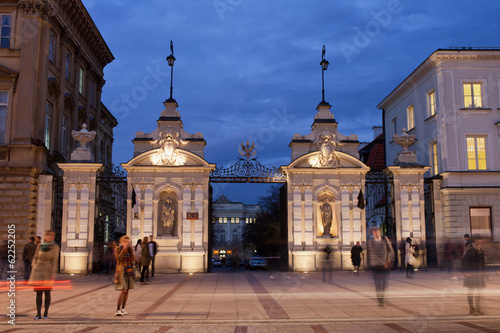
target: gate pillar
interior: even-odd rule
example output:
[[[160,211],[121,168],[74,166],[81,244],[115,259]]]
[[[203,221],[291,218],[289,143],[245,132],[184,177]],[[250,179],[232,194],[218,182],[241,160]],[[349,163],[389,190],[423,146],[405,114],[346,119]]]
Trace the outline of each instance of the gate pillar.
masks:
[[[92,152],[85,146],[97,135],[94,131],[88,132],[84,123],[80,132],[72,131],[73,138],[79,142],[80,146],[71,154],[71,162],[57,164],[64,172],[63,208],[60,269],[65,273],[77,273],[81,274],[90,272],[92,265],[92,256],[94,232],[96,185],[96,177],[98,170],[102,168],[102,164],[98,163],[92,163],[93,159]]]
[[[393,138],[403,149],[399,152],[394,165],[386,167],[393,174],[394,186],[394,218],[396,226],[396,238],[399,252],[404,248],[404,243],[407,237],[412,238],[412,245],[418,245],[419,251],[417,266],[422,267],[426,267],[426,241],[425,224],[424,174],[430,167],[417,164],[417,158],[415,154],[408,150],[408,146],[414,143],[415,139],[414,135],[408,135],[404,128],[402,135],[395,134]]]

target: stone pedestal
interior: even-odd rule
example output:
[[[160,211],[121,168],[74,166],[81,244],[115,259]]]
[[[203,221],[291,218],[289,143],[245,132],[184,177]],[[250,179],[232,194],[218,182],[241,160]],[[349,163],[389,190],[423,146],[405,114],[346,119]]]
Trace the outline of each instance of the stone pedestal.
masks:
[[[92,254],[94,243],[94,231],[96,188],[96,174],[103,164],[97,163],[61,163],[57,165],[64,171],[63,217],[62,225],[61,256],[60,264],[61,272],[68,273],[86,274],[91,271],[92,265]]]

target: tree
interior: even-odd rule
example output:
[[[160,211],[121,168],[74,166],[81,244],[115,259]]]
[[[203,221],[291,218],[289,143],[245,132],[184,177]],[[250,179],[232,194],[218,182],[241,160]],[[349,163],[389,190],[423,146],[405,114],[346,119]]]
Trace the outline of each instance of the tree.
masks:
[[[279,186],[275,185],[268,190],[267,195],[259,197],[258,202],[262,209],[262,212],[257,215],[255,223],[251,223],[246,225],[243,232],[243,240],[245,245],[254,244],[258,254],[265,256],[277,256],[280,252],[280,230],[279,207]]]

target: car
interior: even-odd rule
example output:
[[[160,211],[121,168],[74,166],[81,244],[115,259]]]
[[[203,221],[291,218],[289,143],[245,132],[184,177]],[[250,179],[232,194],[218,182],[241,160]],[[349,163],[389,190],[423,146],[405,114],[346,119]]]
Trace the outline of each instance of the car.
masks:
[[[212,266],[222,266],[221,260],[218,258],[212,258]]]
[[[264,269],[267,265],[267,260],[264,258],[260,256],[253,256],[255,257],[251,257],[249,261],[249,265],[250,269],[258,269],[256,268]]]

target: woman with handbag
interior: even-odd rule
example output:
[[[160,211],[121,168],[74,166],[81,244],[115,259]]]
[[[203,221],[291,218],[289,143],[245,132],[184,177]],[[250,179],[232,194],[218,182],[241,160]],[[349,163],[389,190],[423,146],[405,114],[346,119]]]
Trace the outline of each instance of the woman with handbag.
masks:
[[[411,279],[413,279],[414,269],[415,263],[416,265],[416,260],[414,256],[415,248],[412,244],[412,239],[409,237],[407,237],[405,247],[405,253],[406,273],[406,278]]]
[[[117,291],[120,291],[117,306],[116,316],[122,316],[128,314],[125,309],[128,297],[129,290],[134,288],[134,269],[133,264],[135,260],[134,252],[131,246],[131,241],[129,236],[124,235],[120,238],[119,243],[115,250],[116,260],[115,286]]]
[[[149,241],[148,237],[144,237],[141,243],[145,245],[143,247],[142,245],[141,258],[141,264],[142,268],[141,272],[140,283],[142,285],[144,285],[148,284],[144,281],[145,276],[149,271],[149,266],[151,262],[151,258],[149,250],[149,246],[147,246],[147,245]]]

